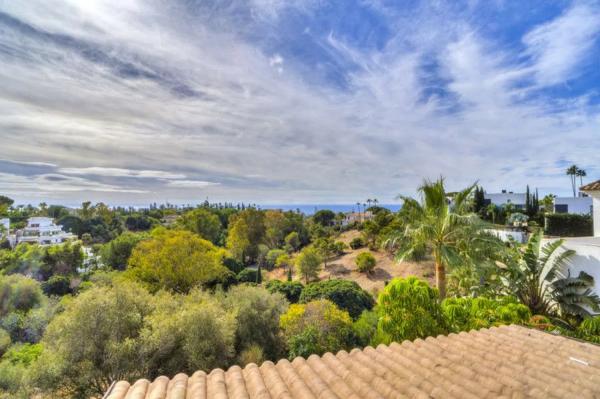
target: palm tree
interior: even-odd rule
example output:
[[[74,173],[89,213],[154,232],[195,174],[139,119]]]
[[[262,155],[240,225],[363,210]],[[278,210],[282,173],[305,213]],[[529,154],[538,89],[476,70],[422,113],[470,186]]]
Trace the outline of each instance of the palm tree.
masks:
[[[576,175],[576,176],[580,178],[580,186],[584,185],[583,184],[583,177],[586,177],[587,175],[586,171],[582,169],[578,169]]]
[[[572,315],[583,317],[591,315],[585,306],[595,311],[600,311],[600,299],[597,295],[592,293],[593,277],[581,272],[578,277],[571,277],[569,272],[565,275],[563,271],[566,267],[569,261],[575,254],[574,250],[562,248],[564,240],[551,241],[542,247],[543,231],[539,231],[530,237],[526,246],[523,251],[515,250],[513,260],[510,265],[500,264],[504,275],[503,280],[510,292],[514,295],[524,304],[529,307],[532,313],[551,316],[556,315]]]
[[[372,201],[370,198],[366,200],[366,202],[369,206],[370,209]]]
[[[486,215],[492,218],[492,224],[495,224],[495,219],[497,212],[497,207],[495,204],[491,203],[486,207]]]
[[[576,179],[578,172],[580,169],[574,164],[567,168],[566,173],[571,178],[571,182],[572,186],[573,196],[576,197]]]
[[[476,216],[468,211],[469,207],[469,199],[475,185],[469,187],[454,196],[454,202],[452,208],[448,203],[443,178],[433,182],[427,181],[418,189],[422,196],[422,202],[406,197],[399,197],[404,200],[403,209],[407,216],[407,220],[404,230],[387,240],[386,244],[394,248],[398,248],[398,255],[401,260],[406,258],[425,246],[431,250],[435,264],[436,285],[442,298],[446,297],[446,272],[447,268],[458,263],[463,257],[461,250],[461,241],[473,228],[478,220]]]

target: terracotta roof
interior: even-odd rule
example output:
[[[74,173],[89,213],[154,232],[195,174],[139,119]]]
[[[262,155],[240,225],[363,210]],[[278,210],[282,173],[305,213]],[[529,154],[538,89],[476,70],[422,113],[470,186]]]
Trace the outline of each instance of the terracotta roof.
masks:
[[[600,191],[600,180],[596,181],[580,187],[580,191]]]
[[[528,397],[551,398],[600,398],[600,346],[582,342],[518,326],[505,326],[425,339],[360,350],[342,351],[335,355],[328,353],[320,357],[312,354],[308,359],[280,360],[275,364],[268,361],[259,366],[251,364],[243,368],[234,366],[225,371],[217,369],[207,374],[199,370],[191,376],[179,374],[170,380],[162,375],[153,381],[139,380],[132,385],[119,381],[105,397],[111,399],[292,399],[317,398],[321,399],[400,398],[515,398]]]

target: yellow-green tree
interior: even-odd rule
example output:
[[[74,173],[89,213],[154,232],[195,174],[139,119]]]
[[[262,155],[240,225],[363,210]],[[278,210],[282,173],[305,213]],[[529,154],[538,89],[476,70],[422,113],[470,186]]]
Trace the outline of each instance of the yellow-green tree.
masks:
[[[152,237],[139,243],[134,249],[128,263],[127,275],[145,284],[150,290],[154,292],[160,289],[166,289],[173,292],[186,293],[192,288],[217,280],[229,272],[221,263],[226,253],[211,243],[188,231],[168,230],[160,229],[153,232]]]
[[[230,220],[227,241],[227,246],[233,256],[236,260],[244,262],[248,261],[252,262],[256,260],[259,254],[259,246],[263,241],[265,237],[265,218],[263,212],[253,208],[249,208],[232,216]]]
[[[316,279],[321,269],[322,258],[317,250],[311,247],[306,247],[308,248],[303,249],[296,259],[296,265],[297,271],[304,279],[307,284],[310,280]]]

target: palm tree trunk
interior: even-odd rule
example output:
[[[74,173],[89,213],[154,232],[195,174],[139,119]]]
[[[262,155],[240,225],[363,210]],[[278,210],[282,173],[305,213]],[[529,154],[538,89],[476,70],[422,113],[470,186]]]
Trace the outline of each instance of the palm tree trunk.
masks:
[[[435,268],[436,286],[439,292],[440,300],[445,299],[446,295],[446,280],[445,267],[443,263],[440,255],[438,251],[435,251],[434,255],[435,263]]]

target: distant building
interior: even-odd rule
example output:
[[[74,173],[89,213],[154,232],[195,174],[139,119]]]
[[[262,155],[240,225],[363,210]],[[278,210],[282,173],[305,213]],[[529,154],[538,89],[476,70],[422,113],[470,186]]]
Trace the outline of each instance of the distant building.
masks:
[[[513,204],[516,209],[521,209],[525,208],[526,200],[526,193],[519,193],[509,192],[506,190],[502,190],[501,193],[484,193],[484,201],[485,205],[493,204],[499,207],[508,205],[509,204]]]
[[[573,214],[590,215],[592,212],[592,197],[582,195],[578,197],[556,197],[554,200],[554,213],[568,213]]]
[[[349,212],[345,214],[344,218],[341,222],[342,226],[347,226],[356,223],[361,223],[373,219],[374,215],[371,211],[367,211],[363,212]]]
[[[42,245],[58,244],[76,238],[76,236],[71,233],[64,232],[61,226],[55,224],[52,218],[44,217],[33,217],[28,219],[28,223],[25,228],[17,231],[16,236],[16,244],[24,242],[31,243],[36,243]]]

